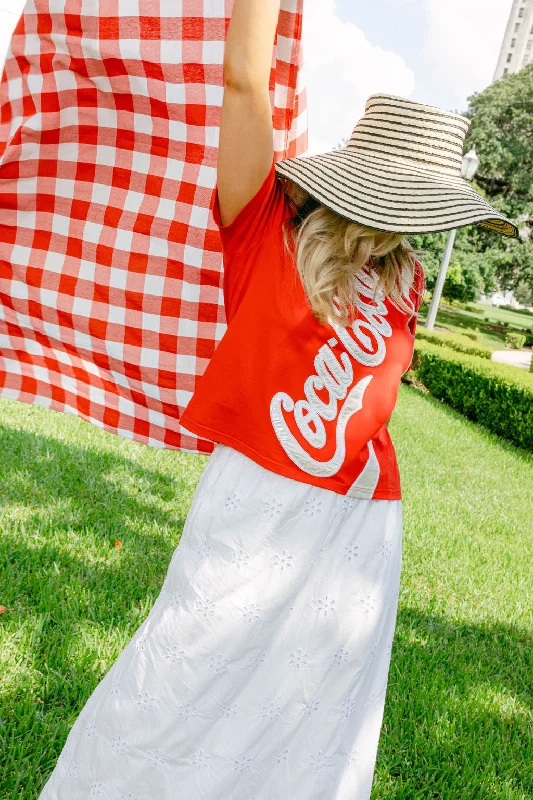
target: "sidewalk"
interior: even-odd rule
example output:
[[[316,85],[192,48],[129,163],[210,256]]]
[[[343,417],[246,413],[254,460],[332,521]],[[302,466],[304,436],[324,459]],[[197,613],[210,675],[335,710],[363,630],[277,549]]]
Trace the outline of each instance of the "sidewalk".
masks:
[[[523,349],[520,350],[507,349],[503,350],[497,350],[492,352],[492,360],[499,362],[509,364],[529,371],[532,355],[532,351]]]

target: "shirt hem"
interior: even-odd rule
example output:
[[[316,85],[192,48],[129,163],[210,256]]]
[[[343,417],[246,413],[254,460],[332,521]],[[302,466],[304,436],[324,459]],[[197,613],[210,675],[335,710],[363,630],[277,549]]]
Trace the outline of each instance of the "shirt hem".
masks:
[[[217,431],[193,420],[186,419],[195,427],[189,428],[185,422],[181,423],[186,430],[203,436],[211,441],[233,447],[241,452],[263,467],[291,479],[313,485],[319,485],[306,478],[307,473],[302,471],[302,478],[296,478],[292,470],[257,451],[249,445],[225,433]],[[402,500],[401,490],[397,492],[374,492],[371,498],[366,499]],[[329,490],[346,496],[350,487],[333,480],[333,484],[344,491]],[[321,486],[320,488],[330,488]],[[358,497],[356,495],[349,496]]]

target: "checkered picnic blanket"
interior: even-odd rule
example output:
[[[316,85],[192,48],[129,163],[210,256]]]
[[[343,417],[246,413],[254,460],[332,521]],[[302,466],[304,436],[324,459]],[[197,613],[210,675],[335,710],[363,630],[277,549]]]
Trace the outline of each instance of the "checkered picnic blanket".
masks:
[[[179,419],[226,328],[222,287],[223,272],[220,235],[212,217],[223,78],[223,48],[232,8],[232,0],[28,0],[11,42],[0,87],[0,396],[76,415],[104,429],[148,445],[210,454],[214,445],[181,429]],[[302,0],[283,0],[273,55],[270,89],[274,126],[275,160],[301,155],[307,151],[307,107],[301,69]]]

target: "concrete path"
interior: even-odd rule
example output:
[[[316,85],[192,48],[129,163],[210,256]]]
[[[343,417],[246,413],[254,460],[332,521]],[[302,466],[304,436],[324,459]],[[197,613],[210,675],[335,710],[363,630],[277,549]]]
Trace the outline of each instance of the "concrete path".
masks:
[[[497,350],[492,352],[492,360],[503,363],[506,363],[529,371],[532,357],[532,351],[524,349],[519,350],[513,349],[506,349],[504,350]]]

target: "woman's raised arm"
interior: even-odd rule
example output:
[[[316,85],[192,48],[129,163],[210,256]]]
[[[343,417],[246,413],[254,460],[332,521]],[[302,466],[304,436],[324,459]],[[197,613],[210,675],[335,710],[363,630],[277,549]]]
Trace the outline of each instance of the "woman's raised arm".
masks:
[[[273,125],[269,91],[269,82],[275,37],[281,0],[235,0],[226,40],[224,59],[224,92],[221,115],[217,176],[220,215],[224,225],[230,224],[239,212],[257,192],[266,178],[273,160]]]

